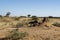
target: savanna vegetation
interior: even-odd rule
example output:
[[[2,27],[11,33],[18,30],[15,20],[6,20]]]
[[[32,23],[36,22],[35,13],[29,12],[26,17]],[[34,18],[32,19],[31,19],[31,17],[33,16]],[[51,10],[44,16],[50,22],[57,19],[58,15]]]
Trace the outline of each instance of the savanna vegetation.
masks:
[[[55,17],[51,16],[45,17],[40,17],[33,15],[35,16],[31,16],[29,13],[27,16],[22,16],[16,17],[18,16],[14,17],[10,16],[11,13],[9,12],[7,12],[5,16],[1,15],[0,16],[0,40],[60,40],[60,17]]]

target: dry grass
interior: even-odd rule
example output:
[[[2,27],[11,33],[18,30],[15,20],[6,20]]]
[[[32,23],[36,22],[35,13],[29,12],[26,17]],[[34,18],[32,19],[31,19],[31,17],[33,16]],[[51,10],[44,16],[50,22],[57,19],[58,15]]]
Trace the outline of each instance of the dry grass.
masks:
[[[21,28],[19,28],[19,30],[20,32],[27,32],[29,34],[28,36],[23,38],[23,40],[60,40],[60,28],[52,25],[53,23],[55,23],[55,22],[60,22],[60,19],[50,19],[50,21],[41,25],[41,26],[36,26],[36,27],[21,27]],[[4,21],[0,22],[0,38],[2,38],[5,37],[6,35],[8,35],[11,30],[15,29],[15,28],[11,28],[14,27],[14,25],[16,25],[18,22],[21,22],[24,23],[23,21],[29,21],[27,20],[28,18],[21,18],[21,19],[19,19],[19,21],[17,21],[13,19],[11,17],[9,21],[11,22],[8,22],[6,23],[6,22],[3,22]],[[3,20],[2,18],[0,21]],[[7,17],[6,20],[7,20]],[[11,21],[10,21],[11,20]]]

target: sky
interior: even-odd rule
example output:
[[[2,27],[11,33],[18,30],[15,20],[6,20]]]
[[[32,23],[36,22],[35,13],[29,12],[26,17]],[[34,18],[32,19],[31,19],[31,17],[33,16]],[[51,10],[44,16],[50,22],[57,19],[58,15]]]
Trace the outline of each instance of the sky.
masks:
[[[8,12],[11,12],[11,16],[25,16],[29,14],[31,15],[42,16],[59,16],[60,18],[60,0],[0,0],[0,15],[4,15]]]

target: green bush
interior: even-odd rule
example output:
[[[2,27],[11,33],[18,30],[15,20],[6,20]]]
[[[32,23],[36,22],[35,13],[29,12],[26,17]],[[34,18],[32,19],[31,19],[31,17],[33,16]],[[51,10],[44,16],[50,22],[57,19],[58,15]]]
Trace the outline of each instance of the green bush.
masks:
[[[22,39],[28,35],[26,32],[19,32],[19,31],[15,29],[14,31],[13,29],[7,37],[10,39],[8,40],[17,40]]]
[[[60,27],[60,23],[57,23],[57,22],[52,25],[59,27]]]
[[[37,20],[39,18],[36,16],[32,16],[32,20]]]
[[[17,22],[16,27],[20,28],[18,27],[23,27],[23,23],[18,23]]]
[[[20,19],[20,17],[16,17],[13,19],[18,20]]]

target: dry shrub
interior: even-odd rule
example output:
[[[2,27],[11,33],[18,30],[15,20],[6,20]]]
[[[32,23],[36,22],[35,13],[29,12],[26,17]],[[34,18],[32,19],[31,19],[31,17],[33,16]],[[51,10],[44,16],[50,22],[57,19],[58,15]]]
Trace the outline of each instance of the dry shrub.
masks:
[[[60,23],[57,23],[57,22],[51,25],[53,25],[59,27],[60,27]]]
[[[38,17],[36,16],[32,16],[32,20],[38,20]]]
[[[28,35],[28,33],[26,32],[19,32],[19,31],[15,29],[16,30],[12,30],[8,36],[7,36],[9,40],[18,40],[22,39]]]
[[[18,23],[17,22],[16,27],[20,28],[18,27],[23,27],[24,26],[23,23]]]
[[[15,17],[14,19],[18,21],[20,18],[21,17]]]

